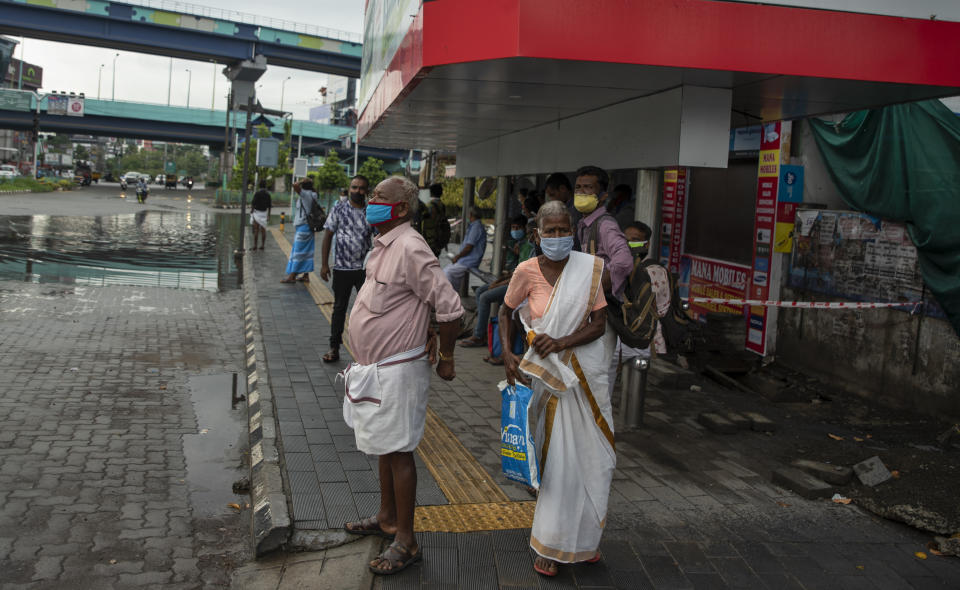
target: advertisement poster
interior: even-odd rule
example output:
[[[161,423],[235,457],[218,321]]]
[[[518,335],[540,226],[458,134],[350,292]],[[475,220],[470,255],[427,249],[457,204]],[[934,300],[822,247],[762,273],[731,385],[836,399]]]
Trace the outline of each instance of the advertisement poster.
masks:
[[[677,169],[669,169],[664,171],[664,181],[661,217],[660,238],[659,242],[660,246],[660,252],[659,263],[664,266],[669,266],[671,248],[673,243],[672,236],[674,224],[674,218],[676,202],[676,192],[678,173]]]
[[[47,113],[50,115],[66,115],[68,106],[68,97],[64,96],[49,96],[47,99]]]
[[[689,297],[737,299],[746,299],[747,285],[751,270],[748,266],[721,261],[703,257],[686,255],[682,258],[689,263]],[[744,311],[744,306],[717,304],[711,304],[691,303],[690,310],[698,317],[707,313],[725,313],[742,315]]]
[[[749,281],[748,298],[766,300],[770,298],[772,282],[778,279],[773,273],[773,256],[776,243],[778,210],[781,204],[779,198],[783,152],[789,150],[789,136],[792,125],[788,122],[774,122],[763,124],[759,157],[757,192],[755,212],[753,262]],[[770,309],[760,306],[751,306],[747,314],[747,336],[746,349],[761,355],[766,355]],[[790,220],[791,228],[783,231],[792,232],[793,220],[791,215]],[[791,199],[795,193],[801,195],[791,188]],[[785,205],[795,208],[795,203]]]
[[[660,233],[660,263],[674,273],[679,273],[683,243],[684,227],[687,192],[687,168],[664,170],[664,183]]]
[[[84,99],[77,97],[68,97],[66,116],[75,116],[80,117],[84,116]]]
[[[680,261],[684,243],[685,216],[687,191],[687,168],[679,168],[677,171],[677,177],[675,195],[675,204],[673,218],[673,227],[671,233],[671,240],[669,262],[669,270],[674,273],[679,273]]]
[[[797,209],[803,198],[803,188],[804,170],[802,166],[792,165],[781,165],[778,190],[777,218],[774,245],[774,252],[788,253],[792,251],[795,214]]]

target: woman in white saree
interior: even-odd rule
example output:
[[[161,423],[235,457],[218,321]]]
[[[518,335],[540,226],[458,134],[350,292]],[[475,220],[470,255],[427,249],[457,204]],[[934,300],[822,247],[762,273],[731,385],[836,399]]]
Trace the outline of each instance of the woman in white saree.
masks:
[[[535,392],[534,406],[541,481],[531,534],[531,546],[538,555],[533,568],[545,576],[556,576],[558,563],[595,562],[600,559],[598,548],[605,520],[609,490],[616,459],[607,371],[616,339],[605,333],[605,300],[602,287],[603,260],[587,254],[572,251],[573,233],[569,214],[561,202],[549,202],[537,212],[542,255],[523,262],[515,271],[499,313],[507,381],[529,383]],[[511,353],[514,310],[518,310],[531,346],[522,359]]]

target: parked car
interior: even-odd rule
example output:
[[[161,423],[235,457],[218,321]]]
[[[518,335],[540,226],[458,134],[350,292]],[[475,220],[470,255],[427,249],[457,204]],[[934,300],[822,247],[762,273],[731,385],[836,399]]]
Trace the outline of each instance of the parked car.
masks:
[[[12,165],[3,164],[5,165],[0,165],[0,179],[10,179],[14,178],[19,175],[16,167]]]
[[[141,177],[146,178],[148,182],[150,178],[146,175],[134,171],[130,171],[123,175],[124,180],[129,184],[136,184]]]

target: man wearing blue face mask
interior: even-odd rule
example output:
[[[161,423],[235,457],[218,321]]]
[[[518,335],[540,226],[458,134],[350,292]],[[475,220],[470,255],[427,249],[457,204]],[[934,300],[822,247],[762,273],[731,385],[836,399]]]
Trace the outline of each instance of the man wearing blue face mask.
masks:
[[[486,232],[480,219],[480,210],[476,207],[471,207],[469,218],[470,222],[467,228],[461,251],[452,259],[452,263],[445,268],[444,272],[454,289],[459,290],[462,282],[471,268],[477,268],[483,257],[487,242]]]

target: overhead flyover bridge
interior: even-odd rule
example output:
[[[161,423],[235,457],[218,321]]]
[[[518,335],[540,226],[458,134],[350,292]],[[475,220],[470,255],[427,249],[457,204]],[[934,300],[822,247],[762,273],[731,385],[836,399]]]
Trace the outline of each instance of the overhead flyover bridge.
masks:
[[[70,116],[48,113],[48,98],[41,97],[38,110],[37,100],[31,93],[14,90],[0,90],[0,128],[20,130],[33,129],[33,117],[37,115],[40,130],[46,132],[143,139],[207,145],[214,149],[223,149],[227,116],[226,111],[123,101],[84,99],[83,116]],[[297,143],[302,136],[302,150],[307,153],[318,153],[328,148],[340,146],[341,138],[354,135],[354,128],[293,119],[292,132]],[[360,145],[359,155],[388,159],[402,159],[407,152],[370,147]],[[243,134],[246,112],[231,112],[230,126]],[[275,136],[281,138],[283,131],[283,120],[277,117],[264,116],[271,124]]]
[[[146,0],[141,3],[127,3],[108,0],[0,0],[0,33],[89,46],[94,46],[203,61],[211,61],[229,65],[263,56],[268,64],[359,78],[362,48],[359,35],[313,26],[165,0]]]

